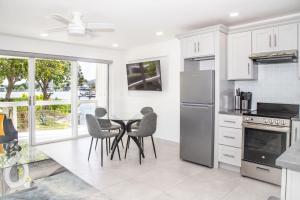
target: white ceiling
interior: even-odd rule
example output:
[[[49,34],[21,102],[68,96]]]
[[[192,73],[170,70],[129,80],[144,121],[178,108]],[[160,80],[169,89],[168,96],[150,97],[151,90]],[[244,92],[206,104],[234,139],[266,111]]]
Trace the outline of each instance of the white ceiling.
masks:
[[[98,37],[88,37],[78,38],[69,36],[65,33],[52,33],[48,37],[43,39],[112,48],[112,43],[119,43],[119,48],[124,49],[149,43],[156,42],[168,39],[179,33],[209,25],[213,25],[221,23],[228,25],[234,25],[272,17],[300,12],[300,0],[0,0],[0,32],[14,35],[37,38],[41,38],[40,33],[47,29],[52,28],[61,27],[60,23],[55,21],[46,16],[56,13],[71,18],[71,11],[81,11],[84,15],[84,20],[102,22],[110,22],[115,24],[117,29],[114,33],[100,33]],[[230,18],[229,13],[234,11],[240,12],[240,16],[236,18]],[[155,31],[164,31],[164,36],[156,37]]]

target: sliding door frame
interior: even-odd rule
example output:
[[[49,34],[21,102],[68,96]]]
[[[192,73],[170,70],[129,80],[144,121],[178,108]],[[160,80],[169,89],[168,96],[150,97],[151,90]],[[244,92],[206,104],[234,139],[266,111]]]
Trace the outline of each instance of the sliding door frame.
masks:
[[[79,101],[77,95],[78,65],[77,61],[105,64],[107,65],[107,109],[108,115],[110,110],[110,74],[110,66],[113,62],[111,60],[97,59],[70,56],[56,55],[27,52],[4,50],[0,49],[0,55],[6,56],[23,57],[28,59],[28,117],[29,145],[33,146],[58,142],[70,140],[89,136],[87,135],[79,135],[78,130],[78,123],[77,108]],[[71,120],[72,136],[67,138],[48,141],[36,143],[35,116],[35,63],[36,59],[47,59],[62,60],[71,62]],[[98,102],[96,98],[95,102],[97,107]],[[96,78],[99,78],[98,73],[97,74]]]

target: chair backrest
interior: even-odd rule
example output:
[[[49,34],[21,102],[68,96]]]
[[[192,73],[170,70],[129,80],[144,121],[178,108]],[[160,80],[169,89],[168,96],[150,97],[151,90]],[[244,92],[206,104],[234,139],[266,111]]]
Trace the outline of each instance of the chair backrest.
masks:
[[[140,123],[140,124],[137,135],[143,137],[150,136],[154,134],[156,130],[157,122],[157,114],[153,112],[151,113],[149,113],[145,114]]]
[[[89,134],[93,137],[99,137],[101,134],[101,129],[100,124],[99,124],[97,119],[96,118],[96,117],[91,114],[86,114],[86,118],[87,126]]]
[[[148,113],[152,113],[153,112],[153,108],[151,107],[143,107],[140,112],[141,112],[142,115],[144,115]]]
[[[95,116],[98,117],[103,117],[107,114],[107,110],[106,109],[101,107],[97,107],[95,110]]]
[[[112,125],[111,121],[108,119],[99,119],[100,118],[104,117],[107,113],[107,110],[106,109],[101,107],[97,107],[95,110],[95,116],[98,118],[98,123],[99,122],[101,127],[104,128],[111,127]]]

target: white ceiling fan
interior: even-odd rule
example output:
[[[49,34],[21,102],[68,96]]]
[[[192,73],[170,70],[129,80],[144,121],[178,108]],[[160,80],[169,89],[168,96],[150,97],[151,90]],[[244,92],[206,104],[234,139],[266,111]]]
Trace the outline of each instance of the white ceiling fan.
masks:
[[[51,19],[52,18],[66,25],[63,27],[55,28],[47,30],[46,33],[51,33],[58,32],[67,31],[67,33],[73,36],[83,36],[87,34],[92,35],[96,32],[111,32],[115,31],[115,27],[114,24],[110,23],[94,22],[88,22],[84,23],[82,20],[83,16],[82,13],[78,12],[72,12],[72,19],[70,20],[62,16],[57,14],[51,15]]]

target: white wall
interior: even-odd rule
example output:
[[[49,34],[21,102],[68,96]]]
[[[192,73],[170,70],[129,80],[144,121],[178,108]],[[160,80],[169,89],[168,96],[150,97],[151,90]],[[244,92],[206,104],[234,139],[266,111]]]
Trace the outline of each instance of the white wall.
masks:
[[[118,99],[113,99],[119,104],[114,107],[129,113],[138,113],[143,106],[152,106],[158,115],[158,124],[157,131],[155,136],[161,138],[174,141],[179,142],[179,98],[180,84],[179,80],[180,72],[180,42],[176,39],[168,41],[139,47],[128,50],[126,54],[126,61],[120,69],[115,81],[118,82],[117,88],[115,88],[120,96]],[[161,58],[162,85],[162,92],[154,91],[128,91],[127,84],[126,63],[143,60],[150,60],[153,59]]]
[[[114,75],[118,73],[119,69],[123,67],[124,63],[124,51],[113,50],[88,46],[78,45],[71,44],[65,43],[34,39],[12,36],[0,34],[0,45],[1,43],[0,49],[3,50],[20,51],[24,52],[41,53],[48,54],[69,56],[98,59],[111,60],[114,62],[110,67],[110,86],[111,84],[110,96],[112,103],[111,104],[112,108],[115,104],[112,99],[116,99],[115,96],[119,97],[118,91],[114,90],[116,82]]]
[[[298,63],[289,63],[285,64],[280,64],[258,65],[258,79],[253,81],[235,81],[235,88],[241,88],[242,91],[249,91],[253,93],[253,97],[252,108],[256,109],[256,102],[281,103],[300,104],[300,80],[298,77]]]

